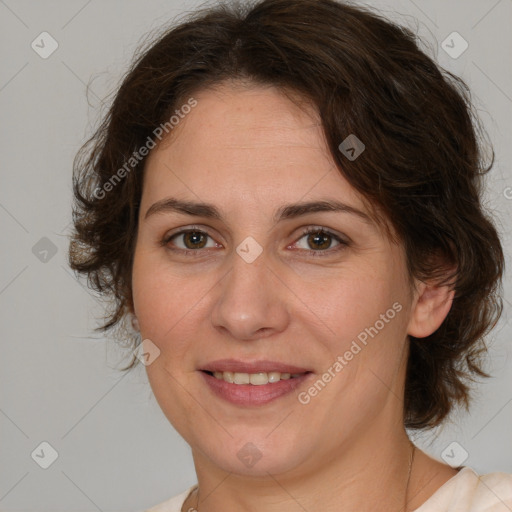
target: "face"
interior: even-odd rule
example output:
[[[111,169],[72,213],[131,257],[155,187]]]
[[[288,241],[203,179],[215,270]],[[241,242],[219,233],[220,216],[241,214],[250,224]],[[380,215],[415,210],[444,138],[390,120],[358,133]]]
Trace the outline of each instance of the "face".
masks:
[[[264,475],[268,472],[303,471],[321,464],[362,437],[377,436],[400,423],[402,411],[400,400],[406,359],[405,346],[414,295],[409,286],[403,247],[390,242],[381,228],[370,220],[361,196],[344,179],[330,158],[317,115],[307,106],[300,107],[274,88],[227,85],[193,95],[198,103],[172,131],[172,138],[153,149],[147,160],[133,269],[134,310],[139,322],[142,338],[151,340],[161,353],[146,369],[153,392],[165,415],[187,442],[211,465],[240,474]],[[283,209],[291,205],[324,202],[341,203],[346,206],[330,212],[318,207]],[[234,371],[242,376],[221,375],[249,384],[231,383],[206,374],[204,369]],[[208,204],[211,208],[180,208],[176,201]],[[280,369],[281,380],[257,386],[258,379],[279,378],[272,370]],[[254,377],[242,375],[261,370],[267,374]],[[250,456],[260,457],[256,464],[249,462]],[[285,373],[302,374],[288,380]]]

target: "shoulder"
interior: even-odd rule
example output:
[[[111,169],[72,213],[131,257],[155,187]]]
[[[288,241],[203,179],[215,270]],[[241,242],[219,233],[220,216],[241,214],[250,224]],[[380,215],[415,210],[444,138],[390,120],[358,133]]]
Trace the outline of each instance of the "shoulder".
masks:
[[[180,512],[184,502],[188,496],[195,488],[198,484],[195,484],[188,489],[164,502],[153,506],[150,508],[145,510],[144,512]]]
[[[464,467],[459,472],[432,495],[424,504],[413,512],[510,512],[512,508],[512,474],[500,472],[496,472],[480,475],[469,467]],[[145,512],[180,512],[183,504],[188,496],[195,489],[196,484],[179,494],[146,510]]]
[[[413,512],[512,512],[512,474],[500,472],[496,472],[480,475],[473,469],[469,467],[464,467],[440,488],[421,506]]]
[[[512,474],[500,472],[496,472],[483,475],[478,477],[479,482],[476,488],[474,499],[475,505],[481,507],[483,511],[485,506],[485,512],[510,512],[512,509]]]

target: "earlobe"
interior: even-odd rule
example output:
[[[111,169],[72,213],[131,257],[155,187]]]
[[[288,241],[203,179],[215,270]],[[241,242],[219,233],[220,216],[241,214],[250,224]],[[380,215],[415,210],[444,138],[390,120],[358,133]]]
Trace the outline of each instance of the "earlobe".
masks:
[[[131,322],[132,326],[135,331],[140,331],[140,328],[139,323],[137,318],[133,313],[131,316]]]
[[[446,285],[439,286],[435,284],[430,284],[420,281],[417,290],[416,300],[413,307],[407,333],[412,336],[419,338],[423,338],[428,336],[435,332],[442,324],[450,310],[455,292],[450,286]]]

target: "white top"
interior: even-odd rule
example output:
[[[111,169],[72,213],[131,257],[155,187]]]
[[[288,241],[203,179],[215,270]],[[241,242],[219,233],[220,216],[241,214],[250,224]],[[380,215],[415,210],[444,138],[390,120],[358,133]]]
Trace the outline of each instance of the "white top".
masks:
[[[512,512],[512,474],[497,472],[479,476],[472,468],[466,466],[444,484],[424,503],[413,512]],[[145,511],[146,512],[180,512],[186,498],[195,489],[196,484],[180,494]]]

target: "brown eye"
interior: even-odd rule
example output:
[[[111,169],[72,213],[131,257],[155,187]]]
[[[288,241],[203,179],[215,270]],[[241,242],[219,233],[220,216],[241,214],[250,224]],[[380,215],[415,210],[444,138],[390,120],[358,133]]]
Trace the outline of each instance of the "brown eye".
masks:
[[[182,234],[184,243],[188,249],[192,249],[203,248],[206,244],[206,237],[204,233],[197,231],[190,231]]]
[[[339,251],[342,250],[349,245],[348,241],[343,240],[341,237],[329,231],[322,228],[309,228],[304,231],[302,235],[295,244],[313,256],[327,256]],[[301,247],[299,242],[303,239],[306,241]],[[337,243],[332,249],[333,241]]]
[[[326,249],[330,248],[332,236],[323,232],[318,232],[316,233],[309,233],[307,240],[309,245],[314,249]]]
[[[208,239],[212,239],[206,232],[195,229],[191,229],[189,230],[184,230],[167,237],[162,241],[162,245],[166,246],[172,250],[185,252],[186,253],[190,251],[197,251],[201,249],[216,247],[214,242],[209,246],[207,248]]]

